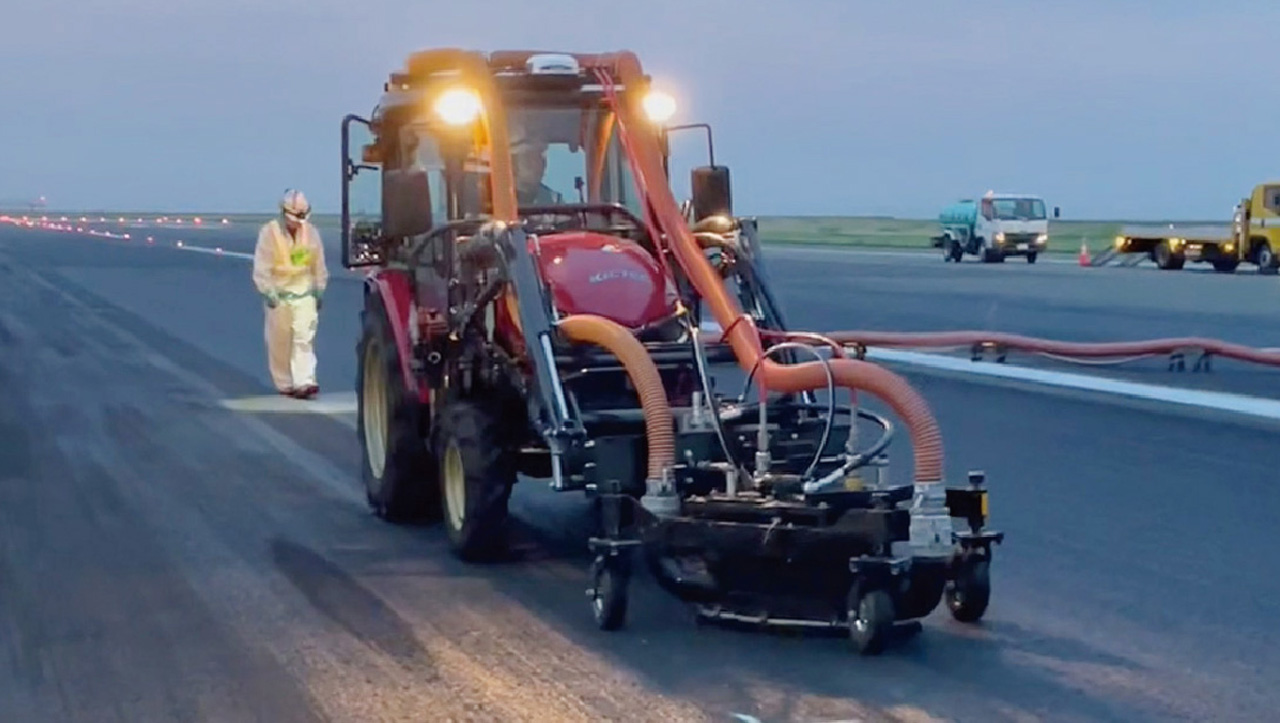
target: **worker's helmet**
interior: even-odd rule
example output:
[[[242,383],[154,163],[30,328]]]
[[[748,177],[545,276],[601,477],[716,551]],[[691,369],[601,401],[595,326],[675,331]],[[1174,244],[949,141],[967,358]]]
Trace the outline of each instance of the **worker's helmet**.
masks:
[[[306,220],[309,216],[311,209],[309,202],[301,191],[294,189],[287,189],[280,202],[280,209],[286,219],[300,223]]]

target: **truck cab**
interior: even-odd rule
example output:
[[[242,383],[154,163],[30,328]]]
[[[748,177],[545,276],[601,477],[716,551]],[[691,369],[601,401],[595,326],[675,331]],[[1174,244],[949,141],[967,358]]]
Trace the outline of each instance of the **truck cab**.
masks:
[[[989,191],[979,201],[966,199],[946,207],[939,215],[941,234],[932,238],[933,245],[943,250],[944,260],[959,262],[966,253],[980,256],[986,263],[998,263],[1008,256],[1024,256],[1029,263],[1035,263],[1039,253],[1048,249],[1048,217],[1044,200],[1040,196]]]
[[[1280,265],[1276,252],[1280,247],[1280,180],[1257,184],[1248,199],[1243,199],[1237,210],[1232,229],[1235,262],[1246,261],[1257,265],[1261,273],[1274,274]]]

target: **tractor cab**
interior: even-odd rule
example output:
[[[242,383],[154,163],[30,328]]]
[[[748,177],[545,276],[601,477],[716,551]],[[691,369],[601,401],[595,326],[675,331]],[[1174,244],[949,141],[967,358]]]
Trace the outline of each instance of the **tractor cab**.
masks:
[[[371,119],[344,118],[343,261],[348,268],[393,264],[408,254],[416,264],[432,254],[444,261],[445,248],[436,242],[449,238],[454,243],[469,237],[486,221],[519,224],[529,236],[543,278],[560,314],[597,313],[640,333],[666,322],[676,312],[679,281],[671,276],[672,259],[663,255],[661,238],[625,143],[619,104],[637,104],[639,122],[627,132],[655,136],[665,154],[668,129],[664,124],[676,110],[671,96],[650,89],[647,75],[628,86],[618,81],[599,57],[553,53],[505,52],[488,55],[433,51],[412,56],[403,72],[393,74]],[[720,209],[714,193],[708,203],[705,178],[713,175],[724,187],[721,196],[727,199],[727,169],[695,169],[695,189],[705,189],[692,207]],[[353,158],[352,132],[362,128],[369,137],[357,159]],[[666,184],[665,176],[648,182]]]
[[[392,75],[370,120],[350,115],[343,122],[342,238],[344,267],[382,266],[410,254],[418,262],[437,239],[465,239],[488,220],[520,225],[537,243],[540,267],[561,312],[596,312],[636,330],[659,322],[672,313],[679,283],[668,271],[676,264],[662,252],[662,241],[622,132],[625,121],[617,104],[632,104],[640,111],[628,133],[653,135],[662,150],[665,175],[668,132],[697,126],[665,126],[676,107],[670,96],[651,89],[646,75],[629,85],[619,82],[602,56],[501,51],[487,56],[440,49],[411,56],[404,71]],[[686,205],[689,220],[730,214],[727,169],[716,166],[693,169],[694,198]],[[356,158],[355,133],[365,135]],[[666,176],[646,181],[666,185]]]

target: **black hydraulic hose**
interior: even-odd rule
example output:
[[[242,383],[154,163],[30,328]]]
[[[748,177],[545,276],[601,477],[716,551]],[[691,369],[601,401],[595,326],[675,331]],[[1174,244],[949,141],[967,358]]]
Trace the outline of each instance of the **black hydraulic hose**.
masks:
[[[808,351],[815,357],[826,373],[828,397],[828,411],[823,433],[815,453],[814,458],[806,469],[803,477],[809,477],[818,464],[829,437],[834,420],[836,403],[835,398],[835,383],[829,360],[821,355],[814,346],[800,342],[790,341],[773,345],[764,350],[751,369],[748,374],[740,400],[745,402],[746,393],[761,363],[777,351],[788,349],[804,349]],[[764,401],[761,405],[763,414]],[[758,450],[763,452],[768,450]]]
[[[686,313],[684,317],[684,322],[689,332],[699,376],[713,420],[718,440],[726,457],[726,461],[733,466],[736,474],[744,474],[744,469],[728,443],[719,406],[713,394],[708,367],[702,347],[697,324],[693,322],[691,316]]]

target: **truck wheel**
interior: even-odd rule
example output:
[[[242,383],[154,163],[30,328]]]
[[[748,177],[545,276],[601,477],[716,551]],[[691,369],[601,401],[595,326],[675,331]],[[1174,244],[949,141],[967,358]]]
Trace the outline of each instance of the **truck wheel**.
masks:
[[[1264,241],[1257,246],[1256,257],[1259,273],[1268,275],[1276,273],[1280,262],[1268,242]]]
[[[1185,257],[1174,253],[1167,240],[1163,240],[1158,243],[1153,252],[1153,259],[1159,269],[1166,270],[1180,270],[1185,265]]]
[[[950,256],[951,261],[958,263],[962,261],[964,253],[964,248],[958,240],[951,239]]]
[[[422,406],[407,389],[402,374],[398,352],[382,300],[377,294],[369,294],[362,315],[362,335],[357,347],[357,435],[362,448],[362,477],[370,509],[382,519],[397,523],[438,519],[439,501],[435,479],[435,465],[422,434],[421,418]]]
[[[1221,273],[1232,273],[1237,269],[1239,262],[1237,259],[1218,259],[1213,262],[1213,266],[1216,272]]]
[[[498,405],[469,400],[453,400],[445,406],[437,426],[436,456],[440,465],[439,477],[445,524],[454,553],[464,561],[484,561],[497,559],[506,549],[509,516],[508,503],[516,479],[518,459],[504,432],[504,423]]]
[[[1032,264],[1036,263],[1037,257],[1037,252],[1029,252],[1026,257],[1028,264]]]

